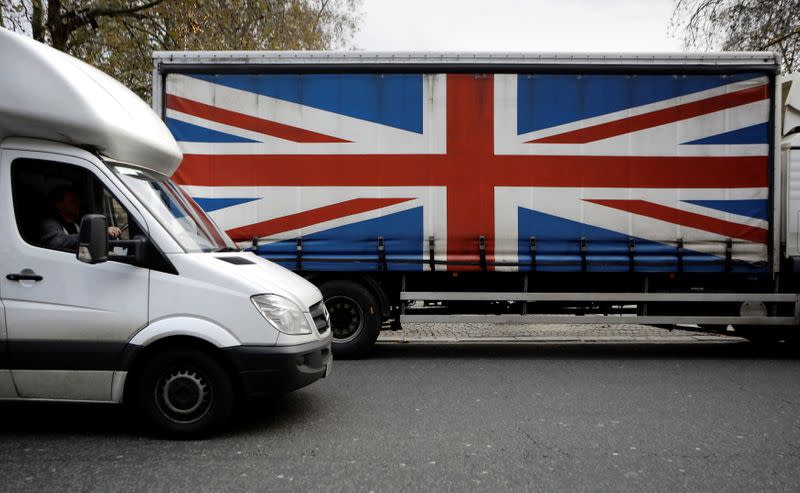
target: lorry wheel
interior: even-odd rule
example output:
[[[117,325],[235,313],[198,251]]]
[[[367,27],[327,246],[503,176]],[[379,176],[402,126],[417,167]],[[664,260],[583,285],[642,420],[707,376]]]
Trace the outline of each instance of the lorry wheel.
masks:
[[[162,351],[147,359],[135,379],[132,397],[139,415],[146,423],[158,431],[172,436],[189,438],[206,435],[217,430],[228,421],[233,411],[234,393],[230,379],[226,371],[218,361],[206,352],[196,349],[177,348]]]
[[[379,334],[381,323],[380,311],[374,295],[362,285],[352,281],[339,280],[322,283],[319,288],[323,295],[326,306],[330,315],[332,336],[332,350],[335,357],[340,358],[359,358],[365,356],[371,349]]]

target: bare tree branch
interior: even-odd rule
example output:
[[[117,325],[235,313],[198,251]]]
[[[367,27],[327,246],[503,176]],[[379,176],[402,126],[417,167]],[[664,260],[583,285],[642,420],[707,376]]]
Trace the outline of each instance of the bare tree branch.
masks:
[[[164,0],[153,0],[144,4],[127,8],[103,8],[83,9],[76,11],[68,11],[61,15],[62,22],[66,27],[64,28],[71,32],[87,25],[95,26],[99,18],[106,17],[129,16],[134,14],[154,7],[164,2]]]
[[[782,44],[786,40],[791,37],[800,35],[800,28],[784,34],[772,40],[769,40],[762,45],[759,49],[761,50],[765,50],[777,44]]]
[[[783,60],[783,70],[788,71],[794,68],[795,60],[800,52],[800,0],[676,0],[671,23],[673,32],[682,36],[684,47],[688,49],[759,51],[773,49],[781,53]]]
[[[322,15],[326,9],[329,2],[329,0],[323,0],[323,1],[318,12],[317,13],[315,21],[312,30],[312,32],[316,33],[318,29],[320,21]]]
[[[124,16],[129,15],[149,9],[161,4],[166,0],[153,0],[149,2],[138,6],[119,9],[105,8],[84,9],[77,11],[78,17],[93,18],[97,18],[107,16]]]

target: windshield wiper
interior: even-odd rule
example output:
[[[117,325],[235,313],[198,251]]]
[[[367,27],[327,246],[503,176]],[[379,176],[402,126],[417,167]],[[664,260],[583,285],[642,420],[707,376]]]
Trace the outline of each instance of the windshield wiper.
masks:
[[[237,252],[242,251],[239,249],[227,246],[223,246],[213,250],[212,252],[214,253],[231,252]]]

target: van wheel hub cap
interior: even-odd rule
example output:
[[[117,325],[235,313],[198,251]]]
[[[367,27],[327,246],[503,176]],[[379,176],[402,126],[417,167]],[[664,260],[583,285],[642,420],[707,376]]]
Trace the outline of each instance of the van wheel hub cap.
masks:
[[[198,372],[190,370],[175,371],[162,379],[157,389],[157,400],[163,413],[173,421],[186,423],[195,421],[203,417],[209,409],[211,403],[209,386],[203,375]]]

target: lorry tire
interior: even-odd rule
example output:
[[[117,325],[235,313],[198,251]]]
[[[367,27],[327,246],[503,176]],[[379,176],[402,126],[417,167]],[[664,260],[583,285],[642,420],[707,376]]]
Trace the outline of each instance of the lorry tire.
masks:
[[[336,280],[322,283],[319,287],[330,315],[332,336],[333,334],[332,349],[334,357],[346,359],[363,357],[368,354],[379,334],[381,325],[381,319],[380,310],[375,297],[366,287],[359,283],[347,280]]]
[[[187,438],[205,436],[221,428],[232,415],[235,395],[228,373],[216,359],[203,350],[191,348],[172,348],[161,351],[144,361],[135,377],[132,395],[133,405],[145,424],[159,432],[172,436]]]

